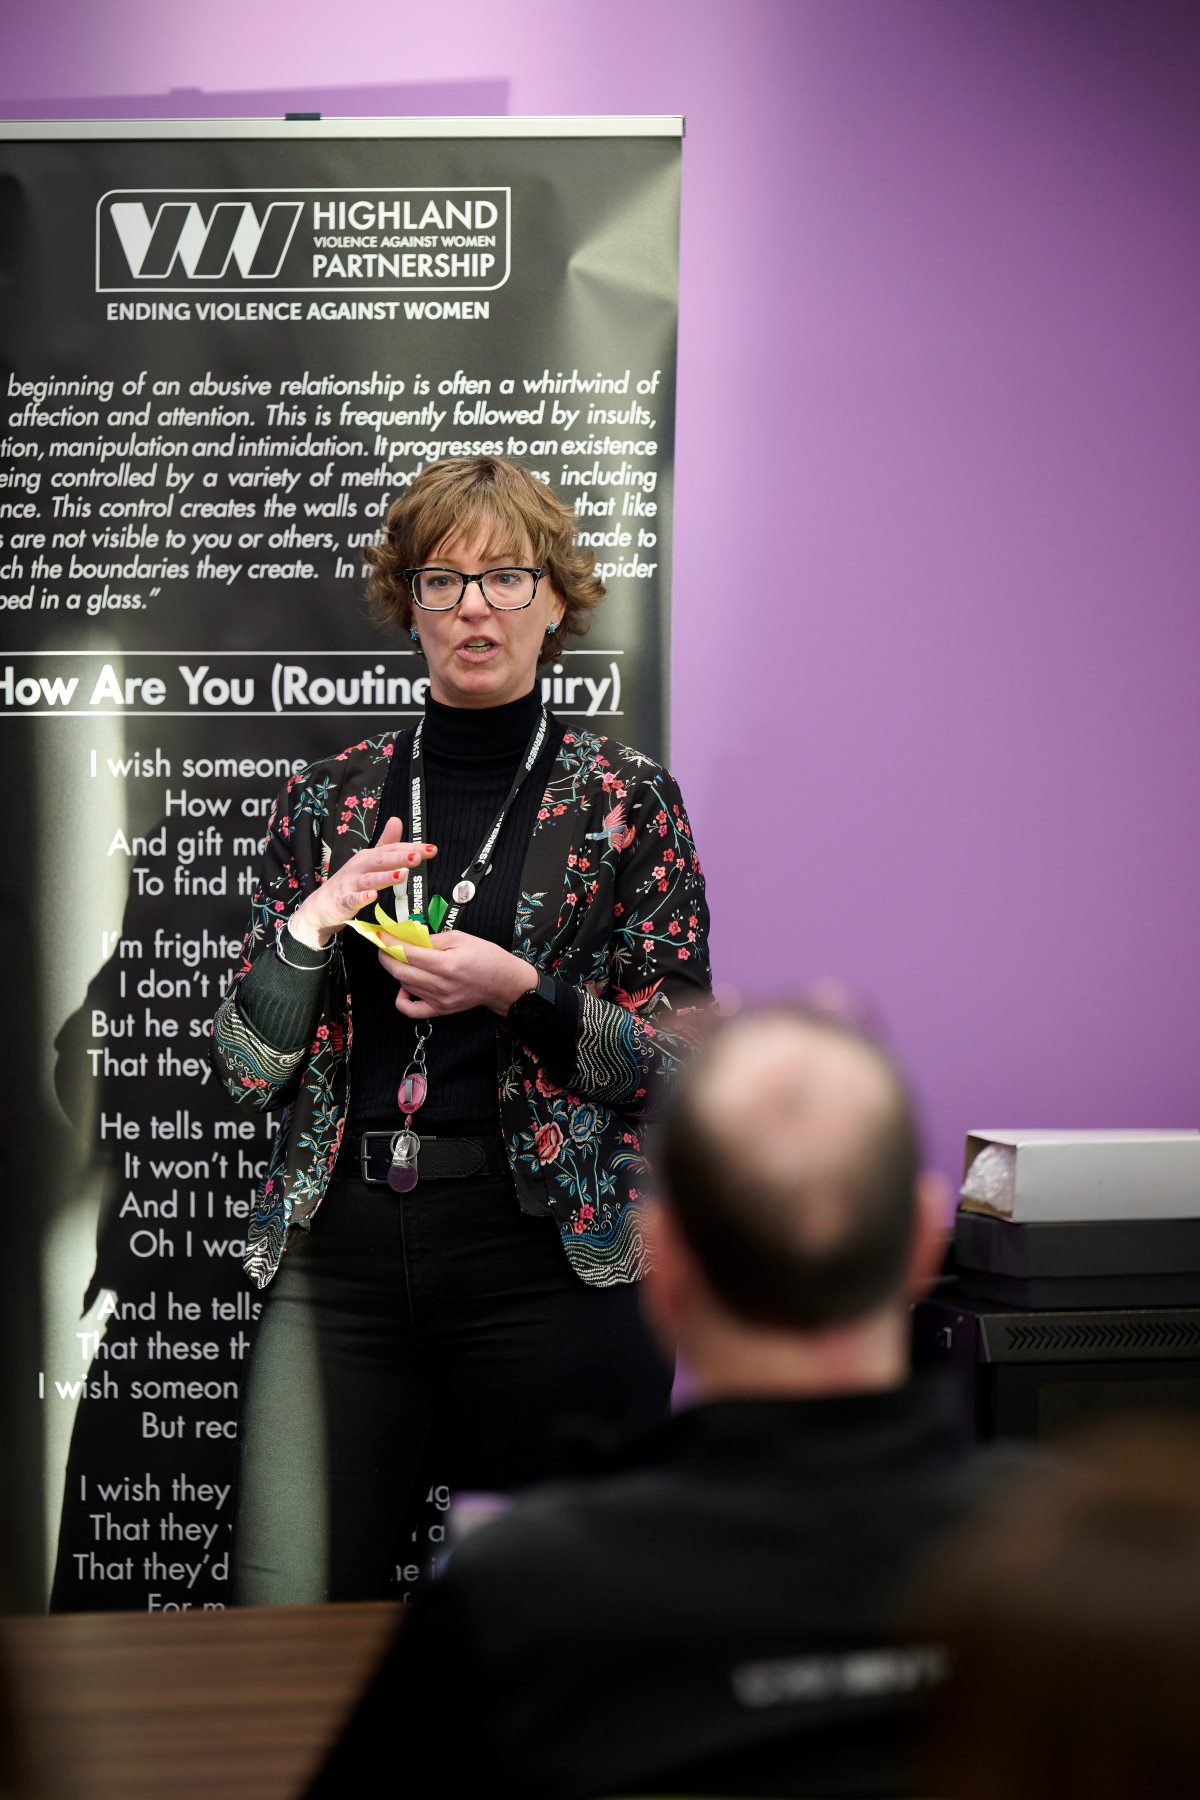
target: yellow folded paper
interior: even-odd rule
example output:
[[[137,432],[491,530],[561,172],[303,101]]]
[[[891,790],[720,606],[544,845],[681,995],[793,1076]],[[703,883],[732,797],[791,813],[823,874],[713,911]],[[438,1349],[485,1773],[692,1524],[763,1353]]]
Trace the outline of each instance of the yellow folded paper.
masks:
[[[425,923],[409,918],[400,922],[387,914],[381,906],[377,904],[375,910],[375,917],[381,928],[394,938],[422,947],[430,947],[431,936]]]
[[[377,904],[375,910],[377,923],[356,919],[349,921],[350,926],[390,957],[403,963],[409,961],[400,945],[406,943],[429,948],[432,938],[426,925],[411,919],[398,921],[389,915]]]
[[[407,963],[408,959],[400,945],[394,938],[389,938],[377,924],[357,919],[347,921],[352,928],[385,954],[402,963]]]

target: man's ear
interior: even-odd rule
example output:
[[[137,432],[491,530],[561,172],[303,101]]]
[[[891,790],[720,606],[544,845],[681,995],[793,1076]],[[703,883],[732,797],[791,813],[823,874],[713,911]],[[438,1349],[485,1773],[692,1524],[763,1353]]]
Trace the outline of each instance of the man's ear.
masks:
[[[647,1240],[651,1266],[640,1290],[643,1315],[659,1341],[673,1350],[687,1308],[690,1256],[669,1203],[654,1196],[642,1202],[643,1227]]]
[[[941,1271],[949,1243],[952,1202],[949,1185],[939,1171],[925,1170],[918,1176],[914,1189],[914,1230],[906,1281],[906,1298],[914,1304],[925,1298]]]

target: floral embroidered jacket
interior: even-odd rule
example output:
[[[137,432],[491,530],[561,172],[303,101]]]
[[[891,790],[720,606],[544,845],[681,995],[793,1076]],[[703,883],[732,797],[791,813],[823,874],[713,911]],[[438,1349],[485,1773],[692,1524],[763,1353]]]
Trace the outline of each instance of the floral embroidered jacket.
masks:
[[[707,910],[702,872],[677,784],[664,768],[623,744],[585,732],[567,732],[553,765],[523,866],[512,951],[577,986],[582,999],[574,1069],[551,1075],[532,1050],[499,1025],[497,1074],[502,1128],[522,1210],[558,1219],[568,1259],[582,1280],[600,1287],[636,1280],[646,1269],[638,1202],[645,1171],[641,1133],[710,998]],[[390,759],[411,747],[410,731],[362,741],[292,777],[274,805],[239,970],[216,1015],[212,1044],[215,1069],[235,1101],[256,1109],[285,1108],[247,1234],[246,1272],[263,1287],[278,1269],[289,1229],[308,1226],[323,1198],[346,1125],[353,1012],[338,938],[311,1045],[285,1054],[267,1044],[238,1009],[238,984],[258,955],[273,952],[276,934],[303,897],[373,838]]]

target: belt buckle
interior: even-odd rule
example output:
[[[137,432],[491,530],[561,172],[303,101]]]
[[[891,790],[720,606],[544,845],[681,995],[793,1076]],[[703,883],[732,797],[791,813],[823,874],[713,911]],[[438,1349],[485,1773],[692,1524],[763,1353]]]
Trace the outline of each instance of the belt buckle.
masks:
[[[377,1178],[370,1173],[370,1162],[369,1143],[372,1138],[379,1137],[386,1139],[389,1164],[389,1168],[395,1155],[396,1146],[400,1138],[406,1135],[407,1128],[402,1126],[397,1132],[381,1131],[367,1132],[363,1133],[360,1142],[360,1174],[364,1182],[370,1185],[391,1185],[386,1174]]]

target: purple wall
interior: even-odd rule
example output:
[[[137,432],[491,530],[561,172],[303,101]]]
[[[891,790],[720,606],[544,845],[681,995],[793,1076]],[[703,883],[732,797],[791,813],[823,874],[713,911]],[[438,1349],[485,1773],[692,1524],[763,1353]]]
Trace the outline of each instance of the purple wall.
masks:
[[[1190,7],[943,0],[586,0],[459,0],[453,9],[343,0],[333,26],[280,0],[211,0],[194,9],[120,0],[98,9],[50,1],[0,23],[0,91],[10,112],[33,98],[162,93],[171,87],[277,91],[298,108],[337,85],[440,83],[506,85],[511,113],[685,112],[673,752],[711,878],[719,978],[756,995],[834,975],[873,998],[918,1077],[938,1162],[953,1172],[972,1124],[1195,1123],[1200,1009],[1196,1006],[1199,522],[1197,30]]]

